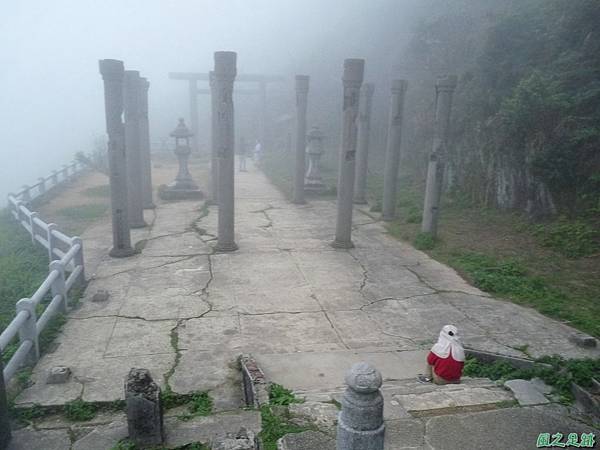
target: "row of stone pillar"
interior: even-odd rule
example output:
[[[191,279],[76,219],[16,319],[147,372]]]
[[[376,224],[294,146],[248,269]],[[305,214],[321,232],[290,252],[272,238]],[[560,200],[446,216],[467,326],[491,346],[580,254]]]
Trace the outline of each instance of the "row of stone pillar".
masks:
[[[370,125],[374,86],[369,83],[362,84],[364,69],[364,60],[348,59],[344,63],[342,139],[340,154],[337,193],[337,214],[335,238],[332,245],[337,248],[352,248],[353,244],[351,239],[353,203],[360,204],[366,203]],[[436,110],[434,144],[429,161],[422,227],[422,232],[430,233],[434,238],[437,233],[437,224],[444,169],[443,158],[446,152],[446,147],[452,97],[456,84],[456,77],[451,76],[438,79],[436,86]],[[389,221],[396,219],[397,192],[405,96],[409,84],[404,80],[392,80],[391,91],[387,143],[384,172],[384,184],[382,204],[382,220]],[[307,99],[309,87],[309,76],[299,74],[296,78],[296,115],[297,119],[293,202],[297,204],[305,204],[305,164]]]
[[[148,96],[149,82],[136,71],[124,69],[123,61],[106,59],[99,61],[100,72],[104,80],[105,111],[108,139],[108,150],[113,242],[110,255],[114,257],[125,257],[136,253],[131,244],[130,229],[146,226],[143,209],[154,208],[151,174],[150,143],[148,113]]]

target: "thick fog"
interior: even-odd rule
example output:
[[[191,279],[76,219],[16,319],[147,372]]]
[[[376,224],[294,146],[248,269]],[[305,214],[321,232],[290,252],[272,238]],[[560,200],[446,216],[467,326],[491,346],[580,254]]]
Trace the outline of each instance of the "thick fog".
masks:
[[[126,69],[139,70],[150,82],[150,115],[152,142],[160,142],[176,124],[176,118],[189,116],[186,82],[169,80],[168,73],[172,71],[206,72],[212,69],[214,50],[230,50],[238,52],[238,73],[264,73],[285,75],[289,81],[273,88],[285,110],[285,98],[289,95],[289,111],[294,111],[293,75],[298,73],[311,75],[311,91],[322,95],[313,95],[309,108],[316,113],[339,103],[343,58],[354,57],[366,58],[366,80],[381,81],[385,88],[398,62],[392,58],[408,40],[412,26],[430,12],[431,3],[423,0],[105,0],[33,0],[2,2],[0,13],[0,139],[1,146],[0,193],[2,204],[8,191],[18,190],[23,183],[33,184],[37,178],[71,160],[77,151],[91,151],[95,139],[105,133],[102,81],[98,71],[98,59],[109,58],[124,60]]]

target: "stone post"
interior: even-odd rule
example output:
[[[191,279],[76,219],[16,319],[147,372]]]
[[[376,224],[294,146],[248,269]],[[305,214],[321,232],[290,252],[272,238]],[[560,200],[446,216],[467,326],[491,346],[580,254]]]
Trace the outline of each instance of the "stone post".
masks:
[[[2,375],[4,367],[0,353],[0,450],[6,450],[11,439],[11,430],[7,396],[5,383]]]
[[[367,204],[366,197],[369,144],[371,115],[374,87],[373,83],[366,83],[361,87],[358,122],[358,137],[355,179],[354,199],[354,203],[359,204]]]
[[[218,167],[217,134],[217,120],[216,116],[217,106],[217,95],[215,78],[213,71],[209,71],[209,80],[211,95],[211,164],[209,197],[212,203],[217,204],[218,202]]]
[[[407,88],[407,82],[404,80],[393,80],[391,90],[389,120],[384,177],[384,184],[382,208],[382,219],[385,221],[395,220],[396,200],[396,196],[398,180],[398,174],[400,159],[401,139],[405,93]]]
[[[364,59],[346,59],[344,63],[343,88],[343,104],[342,133],[337,191],[337,214],[335,239],[331,245],[335,248],[350,248],[354,247],[351,240],[353,205],[353,200],[357,138],[357,122],[359,102],[359,95],[364,73]]]
[[[234,175],[235,171],[234,152],[235,141],[234,132],[234,119],[233,86],[236,74],[236,61],[237,53],[222,51],[214,53],[214,79],[216,94],[216,109],[212,112],[216,120],[216,145],[218,164],[218,236],[216,251],[225,252],[233,251],[238,249],[234,236]]]
[[[154,209],[155,205],[153,201],[152,170],[150,143],[149,123],[148,92],[150,84],[146,78],[140,78],[140,138],[141,146],[142,168],[142,175],[143,197],[142,201],[143,209]]]
[[[189,90],[190,112],[190,122],[192,133],[191,145],[193,154],[198,156],[199,150],[199,129],[198,106],[198,95],[197,80],[193,79],[189,79]]]
[[[113,246],[109,254],[114,257],[126,257],[135,253],[132,247],[128,219],[128,201],[127,178],[124,132],[124,126],[121,118],[123,110],[123,90],[124,68],[122,61],[106,59],[99,61],[100,72],[104,81],[105,106],[108,140],[108,151],[112,222]]]
[[[126,70],[124,78],[124,104],[125,134],[127,167],[128,189],[129,213],[129,223],[131,228],[141,228],[147,226],[144,220],[143,207],[142,161],[140,115],[140,79],[138,71]]]
[[[129,438],[137,447],[146,448],[162,444],[164,440],[163,421],[163,413],[160,395],[161,391],[159,387],[153,380],[148,370],[132,368],[129,373],[125,381],[125,392],[126,410]]]
[[[296,75],[295,81],[296,97],[296,121],[297,125],[296,132],[296,145],[295,150],[296,154],[294,182],[293,199],[293,203],[298,204],[305,204],[304,193],[304,181],[306,170],[306,127],[307,98],[309,87],[309,76],[303,75]]]
[[[383,413],[384,403],[382,395],[379,389],[382,384],[382,376],[374,367],[363,361],[352,366],[345,378],[347,388],[342,399],[342,409],[338,416],[337,437],[337,450],[383,450],[384,446],[385,427],[383,419]]]
[[[58,178],[58,171],[54,170],[52,170],[52,183],[53,187],[57,185],[59,183]]]
[[[432,151],[430,155],[428,167],[426,189],[421,230],[424,233],[429,233],[433,238],[437,237],[437,229],[441,194],[443,182],[444,168],[452,102],[453,93],[457,85],[457,76],[448,76],[437,79],[436,88],[436,107],[434,137]]]
[[[266,87],[267,85],[264,79],[258,83],[259,99],[259,142],[261,143],[263,155],[268,147],[267,140],[267,110]]]

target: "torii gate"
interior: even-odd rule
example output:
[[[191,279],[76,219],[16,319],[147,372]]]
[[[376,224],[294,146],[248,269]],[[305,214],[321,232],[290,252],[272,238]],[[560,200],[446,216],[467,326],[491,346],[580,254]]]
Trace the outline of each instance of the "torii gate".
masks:
[[[193,73],[171,72],[169,78],[175,80],[187,80],[189,84],[189,99],[191,128],[194,135],[192,138],[192,149],[195,154],[199,152],[198,138],[199,134],[198,101],[198,95],[211,95],[210,89],[198,89],[198,81],[210,82],[210,75],[207,73]],[[259,127],[258,138],[261,143],[265,148],[267,106],[266,97],[267,84],[273,82],[282,82],[286,80],[283,76],[253,74],[243,74],[236,76],[236,82],[252,82],[258,84],[257,89],[242,89],[234,90],[234,94],[258,95],[260,102]]]

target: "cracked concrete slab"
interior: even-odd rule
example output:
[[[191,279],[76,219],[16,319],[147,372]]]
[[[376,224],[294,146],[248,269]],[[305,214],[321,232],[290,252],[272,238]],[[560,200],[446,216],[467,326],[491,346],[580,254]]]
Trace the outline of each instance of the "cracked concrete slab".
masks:
[[[214,392],[225,409],[240,401],[232,386],[232,362],[242,352],[252,352],[265,367],[271,380],[295,389],[308,391],[342,384],[345,370],[360,359],[372,361],[387,379],[411,378],[422,371],[426,352],[442,326],[451,321],[460,328],[466,346],[521,356],[524,344],[531,355],[559,353],[565,356],[600,356],[600,349],[581,349],[567,339],[573,330],[532,310],[493,298],[469,285],[452,270],[411,247],[390,237],[376,217],[356,211],[353,237],[356,247],[349,251],[331,249],[336,214],[335,201],[313,199],[306,205],[290,205],[259,171],[252,167],[236,180],[236,240],[241,248],[234,253],[212,254],[217,229],[217,208],[197,201],[159,202],[155,211],[146,213],[149,226],[132,234],[134,241],[145,241],[140,254],[122,260],[108,257],[111,235],[108,217],[83,233],[88,274],[91,278],[80,308],[74,310],[57,341],[58,349],[45,355],[34,370],[33,383],[16,402],[58,404],[80,396],[87,400],[107,401],[122,398],[122,382],[130,367],[146,367],[163,387],[166,379],[178,393],[206,388]],[[48,368],[61,365],[71,367],[74,380],[59,388],[41,383]],[[94,304],[90,298],[101,288],[110,293],[108,301]]]

